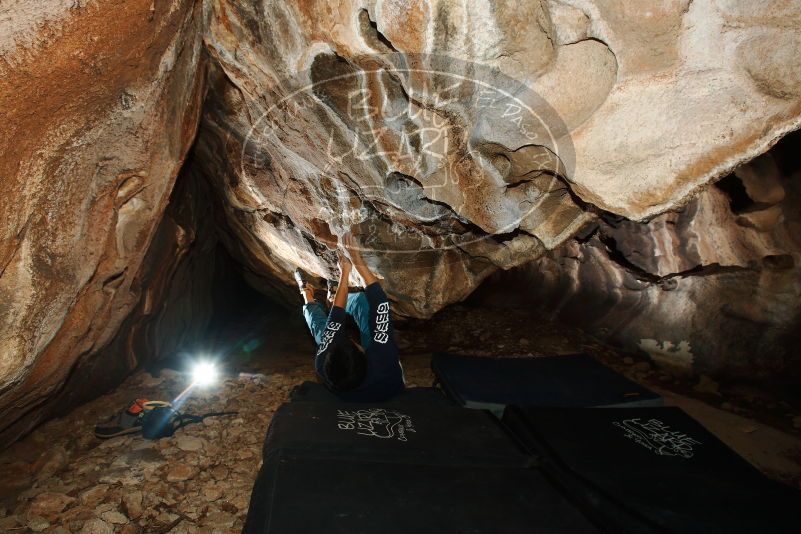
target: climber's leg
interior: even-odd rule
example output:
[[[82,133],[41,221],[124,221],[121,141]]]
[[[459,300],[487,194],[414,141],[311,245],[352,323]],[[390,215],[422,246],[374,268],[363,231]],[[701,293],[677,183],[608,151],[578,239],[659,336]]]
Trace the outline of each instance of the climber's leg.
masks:
[[[303,305],[303,314],[309,328],[317,344],[320,345],[322,341],[322,335],[327,323],[327,316],[322,305],[318,302],[313,300]]]

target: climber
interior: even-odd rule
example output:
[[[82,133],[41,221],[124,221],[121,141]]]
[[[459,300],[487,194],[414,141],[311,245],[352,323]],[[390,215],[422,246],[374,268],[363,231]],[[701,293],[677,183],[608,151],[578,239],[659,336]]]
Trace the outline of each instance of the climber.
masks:
[[[314,289],[304,278],[300,270],[295,270],[295,277],[304,300],[303,312],[310,330],[318,346],[315,358],[315,371],[331,391],[344,400],[369,402],[385,400],[404,390],[404,379],[389,313],[389,302],[378,280],[364,261],[350,234],[345,234],[339,244],[338,259],[340,274],[330,311],[326,318],[323,306],[314,297]],[[353,266],[363,280],[365,288],[363,292],[348,292],[348,281]],[[359,330],[360,341],[350,338],[346,326],[347,315],[352,316]],[[333,288],[329,283],[329,295]]]

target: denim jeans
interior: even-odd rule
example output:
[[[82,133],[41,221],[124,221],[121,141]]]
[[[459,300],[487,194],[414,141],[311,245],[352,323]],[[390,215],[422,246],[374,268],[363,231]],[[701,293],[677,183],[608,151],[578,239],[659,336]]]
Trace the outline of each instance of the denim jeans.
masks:
[[[348,293],[345,311],[354,318],[360,332],[361,342],[362,348],[366,350],[371,342],[370,327],[369,321],[370,315],[369,304],[366,296],[364,292]],[[323,306],[318,301],[313,301],[303,306],[303,313],[309,328],[318,346],[322,339],[322,334],[326,326],[328,315]]]

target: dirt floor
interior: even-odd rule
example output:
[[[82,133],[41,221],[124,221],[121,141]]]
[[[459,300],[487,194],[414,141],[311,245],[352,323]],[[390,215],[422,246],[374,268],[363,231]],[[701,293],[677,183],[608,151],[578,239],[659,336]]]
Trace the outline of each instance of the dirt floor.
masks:
[[[93,425],[139,398],[172,400],[186,388],[190,378],[179,370],[188,358],[176,358],[171,368],[137,372],[116,390],[85,405],[62,418],[49,422],[0,455],[0,532],[167,533],[218,533],[240,532],[245,519],[251,487],[259,467],[262,440],[273,413],[296,383],[314,379],[311,363],[314,345],[300,316],[267,307],[237,321],[215,337],[209,349],[225,363],[225,378],[216,386],[193,392],[182,411],[197,414],[213,411],[238,411],[236,416],[214,418],[180,429],[174,437],[149,442],[136,435],[101,441],[92,436]],[[430,353],[441,350],[488,356],[533,356],[585,352],[664,395],[668,405],[680,406],[767,475],[801,488],[801,438],[798,431],[799,407],[755,389],[723,388],[707,377],[691,379],[656,370],[647,362],[620,354],[576,330],[552,324],[522,312],[451,307],[424,325],[409,322],[399,328],[399,339],[408,385],[431,386]]]

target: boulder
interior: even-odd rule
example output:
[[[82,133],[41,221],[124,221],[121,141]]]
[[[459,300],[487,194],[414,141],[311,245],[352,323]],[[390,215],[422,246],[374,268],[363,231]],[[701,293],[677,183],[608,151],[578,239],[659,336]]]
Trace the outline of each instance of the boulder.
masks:
[[[55,407],[51,403],[70,375],[90,384],[82,398],[95,395],[140,363],[132,350],[100,357],[97,353],[117,335],[138,302],[156,296],[158,276],[148,277],[149,272],[172,265],[180,246],[167,256],[144,261],[159,226],[176,179],[195,134],[203,92],[200,3],[186,0],[169,3],[149,0],[78,2],[50,0],[36,3],[14,2],[0,12],[0,153],[0,407],[0,442],[7,442],[26,432]],[[141,287],[142,278],[149,279],[150,287]]]
[[[602,210],[638,223],[687,205],[703,188],[764,151],[801,122],[799,31],[786,29],[801,19],[799,4],[744,9],[737,2],[596,2],[588,0],[457,4],[449,2],[367,2],[342,0],[299,4],[218,2],[209,9],[205,43],[212,59],[210,90],[196,149],[205,177],[220,194],[226,246],[247,269],[252,284],[271,294],[286,295],[292,269],[299,266],[321,277],[334,276],[333,241],[349,228],[355,232],[401,315],[427,317],[451,302],[461,301],[491,273],[532,261],[569,240]],[[761,186],[749,180],[747,186],[760,202],[777,203],[784,192],[768,177]],[[779,223],[775,212],[741,214],[741,224],[764,231]],[[676,250],[669,261],[694,263]]]
[[[781,177],[770,176],[787,194],[768,209],[778,214],[770,225],[742,224],[743,213],[753,215],[767,210],[754,211],[739,176],[754,176],[763,171],[765,158],[773,159],[773,151],[740,168],[690,201],[680,211],[668,212],[643,223],[605,215],[589,236],[570,241],[522,268],[494,276],[472,297],[480,304],[494,306],[518,306],[539,309],[554,318],[575,324],[627,350],[647,356],[658,365],[679,372],[791,386],[801,380],[801,359],[796,348],[801,341],[801,242],[798,238],[801,227],[801,195],[795,184],[801,175],[801,168],[795,155],[801,146],[801,134],[795,133],[781,141],[776,153],[783,156]]]

